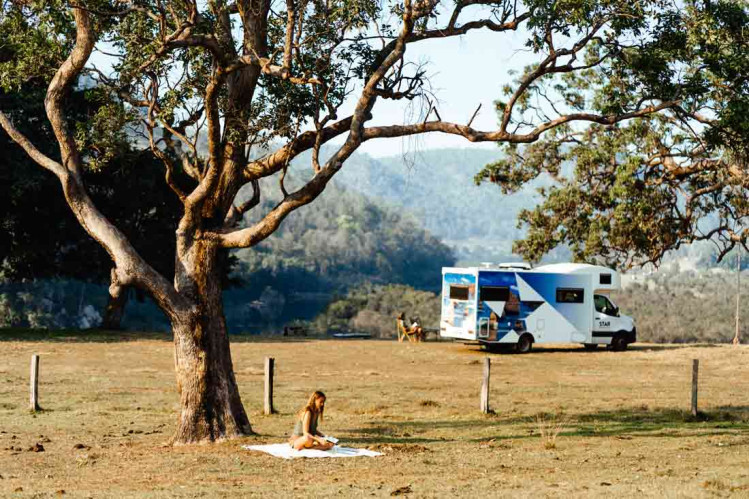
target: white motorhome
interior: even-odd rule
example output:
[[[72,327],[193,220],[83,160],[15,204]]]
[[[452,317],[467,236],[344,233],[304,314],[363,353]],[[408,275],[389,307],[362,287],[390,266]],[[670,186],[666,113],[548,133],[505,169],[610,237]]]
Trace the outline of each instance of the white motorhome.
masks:
[[[617,351],[625,350],[629,344],[636,342],[636,329],[632,318],[621,314],[608,296],[611,291],[620,289],[622,279],[616,271],[605,267],[586,264],[563,263],[542,266],[534,269],[516,264],[462,268],[442,268],[442,300],[440,336],[478,342],[489,350],[504,345],[515,345],[518,352],[524,353],[530,351],[534,343],[581,343],[588,349],[594,349],[599,345],[606,345]]]

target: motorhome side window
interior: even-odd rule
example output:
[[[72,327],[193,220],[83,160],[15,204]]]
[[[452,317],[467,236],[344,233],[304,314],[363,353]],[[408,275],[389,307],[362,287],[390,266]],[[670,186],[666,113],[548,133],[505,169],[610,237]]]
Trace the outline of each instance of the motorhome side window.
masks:
[[[450,285],[450,299],[455,300],[469,300],[469,290],[468,286]]]
[[[480,286],[480,301],[490,301],[507,302],[509,299],[509,287],[484,286]]]
[[[584,290],[576,288],[557,288],[556,293],[556,303],[584,303]]]
[[[610,274],[600,274],[599,280],[600,284],[607,285],[611,285],[612,283],[612,275]]]

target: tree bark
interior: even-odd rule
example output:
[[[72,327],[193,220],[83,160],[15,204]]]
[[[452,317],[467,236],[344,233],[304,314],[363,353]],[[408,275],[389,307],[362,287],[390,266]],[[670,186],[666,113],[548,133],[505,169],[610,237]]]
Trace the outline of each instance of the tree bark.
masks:
[[[128,300],[128,289],[124,288],[117,296],[110,295],[104,311],[101,328],[107,330],[122,330],[121,321],[124,315],[125,307]]]
[[[234,374],[227,329],[223,311],[220,275],[215,245],[204,241],[194,241],[187,252],[178,252],[177,284],[183,287],[182,291],[191,296],[196,304],[194,311],[176,318],[173,323],[175,350],[175,366],[180,403],[180,411],[177,427],[173,439],[173,444],[183,444],[214,441],[252,434],[250,422],[242,403]]]

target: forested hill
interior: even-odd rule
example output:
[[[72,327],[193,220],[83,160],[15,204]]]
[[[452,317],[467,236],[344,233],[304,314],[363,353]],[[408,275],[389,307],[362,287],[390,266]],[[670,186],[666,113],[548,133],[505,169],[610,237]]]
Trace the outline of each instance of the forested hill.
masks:
[[[518,212],[523,208],[530,208],[537,203],[536,187],[550,182],[544,179],[528,184],[519,194],[503,195],[499,188],[494,184],[475,185],[473,177],[483,166],[500,158],[501,152],[497,149],[474,148],[470,149],[439,149],[381,158],[364,155],[353,155],[335,178],[346,187],[383,200],[389,205],[406,208],[420,220],[424,227],[454,249],[459,260],[466,262],[493,261],[512,259],[511,250],[513,240],[521,236],[522,231],[516,227]]]
[[[432,150],[385,158],[375,158],[362,154],[353,155],[318,199],[293,213],[281,225],[279,231],[257,247],[236,252],[242,263],[238,274],[252,277],[254,289],[259,281],[276,289],[300,288],[299,281],[304,281],[308,290],[342,290],[364,282],[376,284],[401,283],[424,289],[439,288],[440,266],[456,260],[445,244],[452,248],[459,261],[499,260],[511,258],[511,243],[522,233],[516,227],[516,218],[520,208],[534,206],[536,182],[513,196],[503,195],[496,185],[476,185],[472,178],[485,165],[499,158],[499,150],[476,148]],[[261,187],[263,206],[253,210],[245,223],[250,223],[279,200],[280,188],[276,183],[265,182]],[[286,188],[290,191],[300,184],[301,179],[310,175],[308,153],[293,164],[285,181]]]
[[[292,288],[309,291],[341,291],[365,282],[377,284],[407,284],[416,288],[437,290],[440,286],[440,268],[455,263],[452,251],[428,231],[408,212],[399,211],[376,202],[366,196],[341,187],[333,181],[315,202],[291,213],[275,233],[256,247],[235,251],[240,263],[236,270],[236,275],[251,278],[256,288],[258,280],[266,279],[276,288]],[[262,213],[266,213],[277,201],[278,186],[267,184],[263,186],[266,200],[243,222],[250,225]],[[287,182],[293,190],[294,177]]]
[[[360,193],[340,187],[334,180],[314,202],[290,214],[275,233],[255,247],[234,252],[238,260],[233,276],[240,284],[225,293],[227,320],[233,331],[256,331],[276,329],[294,319],[311,319],[335,297],[363,284],[400,284],[423,290],[439,291],[441,283],[441,267],[455,264],[454,253],[407,212],[384,206]],[[263,204],[251,212],[243,224],[248,225],[272,208],[280,199],[280,188],[277,183],[266,182],[261,185]],[[289,191],[294,189],[303,173],[290,171],[285,184]]]

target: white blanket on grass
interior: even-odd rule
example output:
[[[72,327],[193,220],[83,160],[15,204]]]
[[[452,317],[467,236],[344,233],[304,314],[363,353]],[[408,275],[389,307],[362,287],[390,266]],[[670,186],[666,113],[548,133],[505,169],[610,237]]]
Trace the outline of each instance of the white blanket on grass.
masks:
[[[323,458],[346,457],[359,457],[363,456],[372,457],[382,455],[381,453],[365,449],[341,447],[337,445],[326,451],[315,449],[304,449],[300,451],[294,449],[287,443],[280,443],[276,444],[256,445],[245,445],[241,447],[245,449],[263,452],[285,459],[302,458]]]

